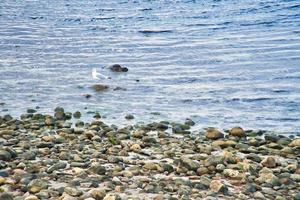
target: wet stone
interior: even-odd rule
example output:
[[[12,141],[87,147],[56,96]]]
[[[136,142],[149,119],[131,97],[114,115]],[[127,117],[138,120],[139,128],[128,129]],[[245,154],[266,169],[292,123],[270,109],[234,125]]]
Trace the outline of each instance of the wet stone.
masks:
[[[217,139],[223,138],[224,136],[224,134],[217,130],[213,128],[210,128],[206,130],[206,135],[205,133],[206,138],[214,140]]]

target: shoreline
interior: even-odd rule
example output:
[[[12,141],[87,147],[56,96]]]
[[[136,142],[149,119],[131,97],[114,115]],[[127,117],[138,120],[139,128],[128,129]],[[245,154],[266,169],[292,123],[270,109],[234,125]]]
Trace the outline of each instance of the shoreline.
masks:
[[[234,127],[226,132],[211,128],[197,134],[188,131],[195,123],[188,118],[184,123],[156,122],[142,125],[138,124],[125,127],[109,126],[102,121],[100,115],[94,116],[94,120],[89,123],[80,121],[81,113],[66,113],[62,107],[57,107],[53,116],[36,113],[36,110],[30,109],[17,120],[8,115],[0,116],[0,200],[9,199],[25,200],[46,199],[77,200],[84,199],[94,200],[103,199],[107,200],[120,199],[264,199],[282,200],[287,199],[300,199],[300,140],[298,136],[292,136],[269,134],[264,131],[246,131],[239,127]],[[128,121],[134,117],[127,115]],[[72,118],[78,122],[72,123]]]

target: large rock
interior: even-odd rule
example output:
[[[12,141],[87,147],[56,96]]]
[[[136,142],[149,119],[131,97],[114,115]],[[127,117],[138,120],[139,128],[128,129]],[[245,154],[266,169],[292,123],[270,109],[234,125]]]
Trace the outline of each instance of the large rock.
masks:
[[[65,187],[64,190],[64,192],[74,197],[80,196],[83,192],[82,191],[75,187]]]
[[[119,64],[113,64],[115,65],[111,65],[109,68],[111,71],[116,72],[127,72],[128,70],[128,68],[124,67],[123,67]]]
[[[210,128],[206,130],[206,135],[205,133],[206,138],[214,140],[217,139],[223,138],[224,136],[224,134],[219,131],[218,130],[213,128]]]
[[[40,179],[37,179],[33,180],[29,183],[27,187],[28,187],[29,192],[34,193],[36,193],[44,189],[47,189],[48,187],[48,182],[45,180]]]
[[[100,164],[98,163],[93,163],[91,167],[89,169],[90,172],[100,175],[104,175],[106,172],[106,168]]]
[[[186,169],[195,171],[200,167],[200,163],[197,161],[195,161],[191,159],[185,157],[181,157],[180,160],[181,163],[183,167],[188,168]]]
[[[9,151],[8,151],[1,149],[0,150],[0,160],[7,161],[11,160],[12,156]]]
[[[300,147],[300,138],[296,138],[298,139],[294,139],[289,145],[291,147]]]
[[[96,85],[92,85],[91,87],[94,91],[99,92],[107,90],[109,87],[107,85],[99,84],[94,84]]]
[[[276,166],[276,161],[274,157],[267,157],[261,161],[261,163],[264,167],[271,168],[275,168]]]
[[[245,137],[246,135],[245,131],[240,127],[235,127],[233,128],[229,131],[229,133],[230,135],[238,137]]]
[[[96,188],[98,189],[93,189],[89,191],[89,192],[94,199],[97,200],[102,200],[106,195],[106,191],[104,189],[100,189]]]
[[[211,180],[210,187],[210,188],[213,192],[218,193],[228,194],[228,187],[220,181],[218,180],[213,180],[212,182]]]
[[[0,193],[0,200],[13,200],[14,199],[12,194],[4,192],[5,193]]]
[[[222,148],[233,147],[235,147],[237,143],[238,142],[236,142],[232,140],[226,140],[228,141],[221,140],[218,140],[214,141],[210,144],[214,147],[218,147],[218,146]]]
[[[231,169],[225,169],[223,172],[226,177],[234,178],[238,178],[239,176],[239,171]]]
[[[133,144],[130,148],[130,150],[137,153],[140,152],[141,148],[142,147],[138,144]]]

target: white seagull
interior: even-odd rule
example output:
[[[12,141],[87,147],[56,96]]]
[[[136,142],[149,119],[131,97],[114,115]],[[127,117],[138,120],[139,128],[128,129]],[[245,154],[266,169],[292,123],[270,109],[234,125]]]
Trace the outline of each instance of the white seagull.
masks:
[[[111,78],[102,74],[96,71],[98,70],[95,68],[93,68],[92,71],[92,78],[95,79],[101,79],[99,78],[104,79],[111,79]]]

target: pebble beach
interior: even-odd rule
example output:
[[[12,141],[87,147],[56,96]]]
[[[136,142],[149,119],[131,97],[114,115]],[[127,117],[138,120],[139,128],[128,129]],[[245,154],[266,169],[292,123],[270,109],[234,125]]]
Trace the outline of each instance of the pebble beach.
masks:
[[[214,128],[208,128],[203,131],[189,131],[195,124],[190,118],[182,123],[165,121],[121,127],[105,124],[98,113],[91,122],[84,122],[80,120],[81,112],[68,113],[61,107],[56,107],[53,115],[46,115],[38,113],[33,109],[28,109],[27,113],[17,118],[6,115],[0,117],[0,200],[7,200],[98,200],[153,199],[157,200],[170,199],[205,199],[209,200],[228,199],[253,199],[300,200],[300,170],[299,165],[300,139],[294,136],[289,136],[257,130],[244,130],[240,127],[234,127],[229,130],[218,130]],[[135,116],[129,115],[125,119],[130,120]]]

